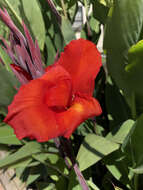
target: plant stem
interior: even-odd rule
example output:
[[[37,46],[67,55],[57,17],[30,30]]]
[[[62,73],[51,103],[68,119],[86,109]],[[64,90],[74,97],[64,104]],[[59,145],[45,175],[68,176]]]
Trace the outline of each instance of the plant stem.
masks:
[[[51,9],[55,15],[59,23],[60,25],[61,23],[61,17],[54,4],[52,0],[47,0],[48,3]]]
[[[134,177],[134,189],[137,190],[138,190],[138,174],[135,174]]]
[[[54,141],[56,145],[56,146],[59,150],[60,153],[64,159],[66,164],[69,169],[71,169],[73,167],[74,170],[76,175],[77,175],[78,180],[83,190],[89,190],[89,189],[83,176],[81,172],[82,171],[80,171],[75,159],[72,148],[70,141],[64,138],[58,139],[60,138],[55,138]],[[68,157],[70,159],[71,163],[70,164],[67,158]]]
[[[71,168],[71,166],[67,158],[64,153],[62,148],[61,145],[59,138],[55,138],[54,140],[55,144],[59,151],[62,157],[64,158],[65,162],[65,163],[70,170]]]
[[[66,7],[64,1],[65,0],[60,0],[63,11],[65,18],[67,18],[67,14]]]
[[[78,165],[77,164],[76,162],[74,166],[75,167],[73,167],[76,174],[78,178],[78,180],[83,190],[89,190],[89,189],[83,176],[79,169]]]

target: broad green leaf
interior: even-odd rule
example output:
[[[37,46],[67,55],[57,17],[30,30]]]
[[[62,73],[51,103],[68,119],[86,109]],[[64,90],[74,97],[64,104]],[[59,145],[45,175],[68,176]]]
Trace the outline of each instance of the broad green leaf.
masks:
[[[12,62],[8,55],[6,53],[2,48],[0,45],[0,57],[4,63],[6,67],[7,70],[10,71],[11,71],[10,65]],[[1,65],[1,61],[0,63]]]
[[[141,0],[132,1],[128,0],[117,0],[115,1],[114,2],[113,10],[112,14],[108,20],[108,22],[106,28],[106,32],[105,36],[104,47],[107,49],[112,49],[114,48],[119,51],[127,49],[138,41],[140,37],[140,33],[142,28],[143,16],[143,10],[142,12],[143,5],[143,1]]]
[[[48,158],[52,164],[56,164],[58,162],[59,158],[58,154],[48,154]]]
[[[13,169],[18,168],[23,168],[23,172],[25,168],[27,168],[32,161],[32,158],[28,157],[24,159],[23,159],[20,161],[11,165],[10,164],[10,168],[15,168]]]
[[[39,46],[41,50],[44,48],[45,34],[45,28],[43,19],[41,11],[39,5],[38,1],[36,0],[28,1],[30,0],[20,0],[22,1],[16,0],[2,0],[6,5],[13,16],[12,17],[14,20],[17,26],[21,29],[22,29],[21,25],[22,21],[21,23],[22,19],[27,26],[30,31],[30,32],[34,39],[37,39],[38,41]]]
[[[56,185],[56,190],[60,190],[63,189],[63,190],[68,188],[68,182],[66,178],[62,176],[61,176],[57,182]]]
[[[126,138],[122,146],[123,149],[128,156],[128,157],[132,159],[133,165],[134,168],[143,165],[143,147],[142,149],[143,141],[143,113],[136,121],[133,126],[129,134]]]
[[[16,0],[2,0],[5,5],[10,11],[12,13],[12,17],[16,20],[16,22],[20,27],[22,23],[22,20],[19,15],[20,15],[20,11],[19,7],[21,7],[20,1]]]
[[[27,157],[33,156],[31,155],[34,154],[41,152],[41,145],[39,143],[35,142],[30,142],[28,143],[22,147],[16,152],[10,155],[9,155],[3,159],[1,160],[0,161],[0,168],[7,167],[7,166],[16,162]]]
[[[1,106],[0,109],[0,114],[4,116],[8,115],[7,114],[7,107]],[[3,121],[3,120],[2,119],[2,121]]]
[[[54,183],[50,183],[49,181],[49,183],[45,182],[42,182],[38,183],[37,181],[36,185],[38,190],[57,190]]]
[[[88,134],[93,132],[94,126],[92,126],[94,125],[90,126],[90,123],[84,122],[80,124],[75,132],[75,133],[79,135],[86,136]]]
[[[103,24],[105,24],[107,19],[109,9],[110,8],[104,5],[98,1],[93,1],[93,13],[94,17],[98,20]]]
[[[130,112],[129,107],[126,102],[125,99],[115,84],[113,85],[107,83],[105,90],[106,109],[107,109],[108,114],[110,114],[112,118],[111,122],[110,123],[110,129],[112,129],[118,125],[119,125],[123,122],[130,118],[131,116]],[[118,110],[117,108],[118,106]]]
[[[115,143],[110,141],[103,137],[95,135],[96,134],[90,134],[86,136],[79,150],[77,157],[77,162],[78,160],[80,170],[82,171],[86,169],[100,160],[107,155],[118,149],[119,149],[119,145]]]
[[[134,173],[139,174],[143,174],[143,164],[133,169],[131,169]]]
[[[52,39],[51,40],[50,36],[46,36],[45,44],[46,44],[47,51],[48,57],[47,62],[47,66],[48,66],[54,63],[55,58],[56,56],[56,52]]]
[[[118,143],[122,144],[127,136],[130,132],[133,127],[134,123],[134,121],[132,120],[128,120],[126,121],[120,126],[113,129],[113,131],[109,132],[107,136],[106,137],[108,140]]]
[[[58,160],[59,159],[58,155],[54,154],[46,153],[39,153],[41,154],[33,155],[33,159],[34,158],[40,162],[44,164],[47,159],[49,159],[50,160],[52,164],[56,164],[56,163]]]
[[[125,71],[126,70],[129,77],[129,82],[130,88],[139,94],[141,94],[143,96],[142,82],[143,80],[143,62],[142,64],[143,56],[143,40],[140,41],[134,45],[129,49],[128,54],[129,64],[125,67]]]
[[[29,185],[35,181],[40,177],[40,173],[35,173],[37,174],[30,174],[27,179],[26,182],[27,187]]]
[[[51,178],[52,179],[56,181],[59,179],[59,174],[62,174],[65,167],[65,165],[63,165],[62,161],[60,165],[61,167],[60,169],[59,164],[56,163],[59,159],[57,155],[46,153],[39,153],[41,154],[37,154],[32,156],[33,158],[46,166],[47,172],[48,174]],[[52,161],[49,159],[52,159],[53,157],[53,160]],[[52,162],[50,164],[49,160]],[[55,163],[56,165],[56,166],[54,165]]]
[[[18,82],[12,73],[7,71],[4,66],[1,66],[0,64],[0,85],[1,83],[0,90],[0,106],[8,106],[11,102],[13,98],[16,93],[16,91],[15,87],[17,87]]]
[[[0,30],[0,36],[2,36],[6,39],[8,39],[9,33],[8,28],[0,19],[0,27],[1,25]]]
[[[126,159],[125,154],[122,153],[120,149],[112,153],[103,159],[103,161],[107,168],[114,177],[122,183],[126,185],[131,185],[131,181],[129,177],[129,171],[128,164],[129,166],[129,161]]]
[[[7,125],[2,125],[4,126],[0,127],[0,143],[2,144],[17,145],[21,145],[21,142],[17,139],[15,134],[14,133],[13,129]]]
[[[75,39],[75,35],[73,31],[72,27],[69,21],[69,20],[64,17],[62,17],[62,21],[61,28],[62,34],[66,45],[67,44],[70,42],[70,41]]]
[[[45,28],[43,19],[41,11],[38,3],[37,0],[31,0],[33,1],[26,0],[22,0],[22,4],[23,10],[27,20],[30,28],[34,36],[38,41],[38,42],[40,49],[43,49],[44,45],[45,37]]]
[[[106,29],[104,41],[104,47],[107,51],[107,66],[110,73],[118,86],[123,89],[128,89],[128,76],[126,75],[125,68],[126,64],[128,64],[128,56],[127,58],[128,49],[140,39],[140,34],[142,29],[143,17],[143,0],[138,0],[134,1],[128,0],[115,0],[114,3],[113,12],[108,21],[107,26],[106,24]]]

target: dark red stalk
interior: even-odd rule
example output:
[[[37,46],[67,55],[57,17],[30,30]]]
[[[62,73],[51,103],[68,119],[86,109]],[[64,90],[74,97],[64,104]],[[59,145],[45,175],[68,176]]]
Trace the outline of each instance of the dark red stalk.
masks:
[[[52,0],[47,0],[48,3],[51,9],[55,15],[59,23],[60,25],[61,23],[61,17],[54,4]]]
[[[54,141],[56,145],[57,149],[58,148],[61,155],[63,157],[68,168],[71,169],[73,166],[73,168],[75,172],[79,182],[83,190],[89,190],[89,189],[84,178],[84,177],[79,169],[79,168],[76,162],[75,157],[74,157],[72,148],[71,143],[70,141],[64,138],[58,138],[54,139]],[[72,164],[71,165],[67,159],[67,157],[69,158]]]

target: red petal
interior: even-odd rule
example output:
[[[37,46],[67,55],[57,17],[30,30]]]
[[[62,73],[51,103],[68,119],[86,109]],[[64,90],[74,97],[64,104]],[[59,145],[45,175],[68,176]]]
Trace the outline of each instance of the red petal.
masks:
[[[69,76],[65,70],[59,65],[50,68],[41,78],[30,81],[28,84],[22,86],[19,91],[14,98],[13,102],[8,108],[8,114],[4,121],[13,127],[16,135],[20,139],[25,137],[36,138],[39,142],[43,142],[55,137],[64,135],[64,129],[58,126],[56,120],[55,113],[51,107],[52,106],[66,106],[67,102],[69,102],[70,95],[71,89],[70,83],[71,83]],[[59,96],[59,92],[63,94]],[[47,100],[49,96],[50,100]],[[59,81],[59,86],[57,85]]]
[[[82,122],[91,117],[100,115],[102,112],[102,110],[98,101],[95,99],[94,98],[79,94],[75,99],[72,105],[67,111],[60,113],[57,114],[57,120],[59,125],[65,129],[64,137],[69,138],[73,132]]]
[[[9,113],[5,120],[14,130],[15,133],[18,139],[21,139],[25,137],[29,137],[31,139],[37,139],[38,142],[44,142],[49,140],[50,139],[54,138],[63,134],[62,129],[59,130],[55,118],[55,113],[43,104],[44,105],[27,106],[27,108],[23,108],[19,110],[20,111],[15,114],[13,114]],[[18,103],[14,103],[16,104],[10,107],[9,108],[10,113],[12,109],[16,106],[18,106]]]
[[[93,94],[94,86],[94,80],[96,77],[99,71],[102,64],[101,63],[101,56],[96,47],[92,42],[82,39],[78,39],[80,40],[74,40],[70,42],[70,44],[65,47],[64,51],[61,55],[60,60],[59,58],[58,63],[62,66],[68,71],[72,78],[73,83],[73,87],[74,91],[73,93],[78,92],[85,93],[89,95],[91,95]]]
[[[63,107],[67,107],[69,102],[70,102],[71,96],[71,92],[72,88],[71,83],[71,78],[68,73],[69,72],[66,72],[64,68],[56,64],[52,66],[49,66],[46,70],[46,80],[47,80],[53,85],[54,83],[54,87],[50,88],[47,92],[46,100],[45,100],[47,105],[50,107],[55,106]],[[43,77],[42,77],[43,79],[45,78]]]

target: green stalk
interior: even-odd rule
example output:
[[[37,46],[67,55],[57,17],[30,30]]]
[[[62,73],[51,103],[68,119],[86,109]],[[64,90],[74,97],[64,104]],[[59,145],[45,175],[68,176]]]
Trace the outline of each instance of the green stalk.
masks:
[[[66,7],[64,1],[65,0],[60,0],[63,11],[65,18],[69,18],[67,16],[67,12]]]
[[[138,174],[135,174],[134,177],[134,189],[137,190],[138,190]]]

